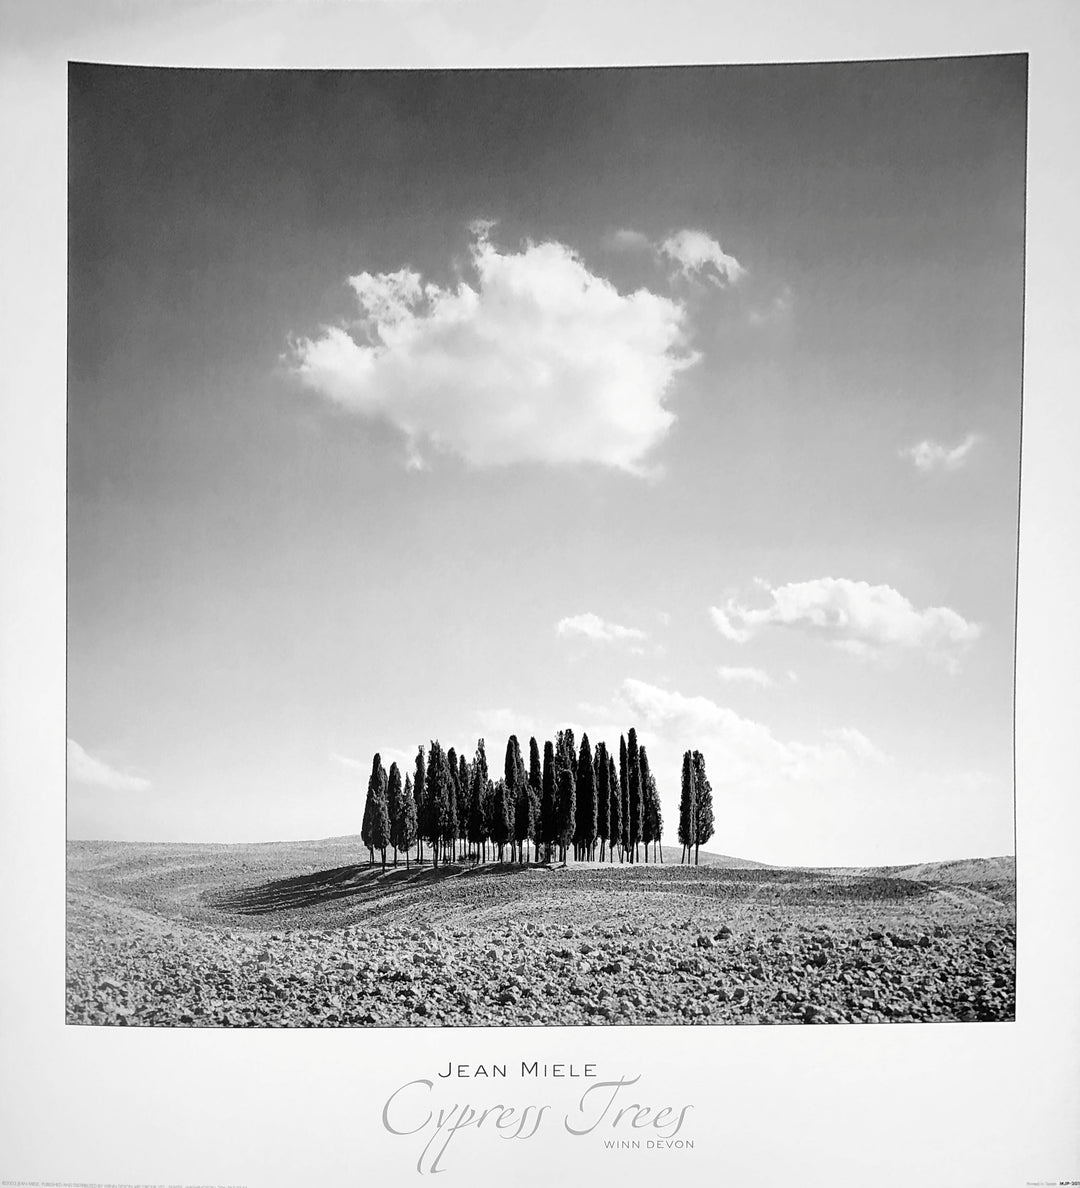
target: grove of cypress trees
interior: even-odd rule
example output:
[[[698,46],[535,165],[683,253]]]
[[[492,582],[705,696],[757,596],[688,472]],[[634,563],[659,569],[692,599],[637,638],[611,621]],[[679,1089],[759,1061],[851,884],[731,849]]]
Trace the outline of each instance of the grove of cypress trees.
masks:
[[[392,828],[396,828],[395,846],[405,852],[407,868],[409,868],[410,851],[411,845],[417,840],[417,824],[416,805],[411,775],[407,775],[403,792],[400,802],[400,810],[396,826],[392,823]]]
[[[682,769],[680,807],[678,830],[678,838],[683,849],[680,864],[685,860],[688,864],[690,850],[696,836],[695,812],[696,806],[695,769],[692,752],[688,750],[684,753]]]
[[[714,832],[714,824],[713,801],[711,785],[706,775],[703,755],[697,751],[693,751],[693,763],[695,786],[695,814],[693,836],[695,851],[695,865],[698,864],[698,847],[708,842]]]
[[[389,844],[394,848],[394,865],[397,866],[398,850],[397,842],[398,832],[398,824],[402,807],[402,788],[400,771],[395,761],[391,766],[388,776],[387,791],[387,805],[389,829]]]
[[[592,752],[587,734],[583,733],[577,767],[578,776],[576,789],[575,822],[574,840],[576,855],[581,861],[591,859],[596,838],[597,820],[596,790],[594,775],[595,771]]]
[[[549,739],[544,745],[541,799],[538,829],[538,839],[544,846],[545,861],[551,862],[552,849],[557,837],[557,814],[555,761],[553,744]]]
[[[622,830],[622,800],[619,782],[613,757],[608,756],[609,818],[609,861],[613,862],[616,849],[621,844]]]
[[[597,826],[597,835],[600,845],[599,861],[603,862],[605,855],[605,844],[609,835],[610,799],[609,766],[606,744],[602,741],[597,744],[594,755],[594,767],[596,788]]]
[[[629,797],[629,845],[633,861],[637,862],[637,849],[641,836],[642,810],[642,787],[638,745],[635,728],[629,728],[627,742]]]

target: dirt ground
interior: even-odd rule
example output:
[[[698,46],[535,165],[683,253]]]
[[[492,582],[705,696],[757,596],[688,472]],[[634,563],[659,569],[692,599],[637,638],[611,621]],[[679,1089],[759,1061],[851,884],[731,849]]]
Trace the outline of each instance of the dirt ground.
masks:
[[[686,1024],[1010,1020],[1015,1014],[1015,886],[1011,857],[866,870],[778,869],[702,853],[700,867],[679,866],[677,850],[666,850],[664,865],[480,866],[370,868],[357,838],[233,846],[71,842],[68,847],[67,1022],[81,1024],[176,1026],[330,1026]]]

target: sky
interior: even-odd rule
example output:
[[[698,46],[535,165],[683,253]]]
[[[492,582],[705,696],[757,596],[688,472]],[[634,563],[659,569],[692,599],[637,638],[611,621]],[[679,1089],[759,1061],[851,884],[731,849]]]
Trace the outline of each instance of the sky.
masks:
[[[1019,56],[859,64],[544,71],[232,72],[72,66],[69,92],[68,835],[158,841],[260,841],[358,833],[372,752],[404,765],[433,738],[470,755],[481,735],[497,768],[508,736],[549,738],[564,724],[614,745],[634,725],[658,782],[668,845],[675,842],[681,753],[701,749],[716,798],[713,850],[772,863],[870,865],[1013,852],[1012,707],[1022,343],[1026,62]]]

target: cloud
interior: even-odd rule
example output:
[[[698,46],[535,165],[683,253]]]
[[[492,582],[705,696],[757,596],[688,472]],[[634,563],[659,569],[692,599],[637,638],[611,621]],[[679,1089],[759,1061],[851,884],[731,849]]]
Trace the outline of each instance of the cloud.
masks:
[[[526,715],[519,714],[507,707],[479,710],[477,716],[485,736],[490,736],[495,740],[508,739],[510,735],[517,735],[518,739],[527,739],[536,733],[534,720]]]
[[[783,318],[792,309],[793,296],[790,286],[786,286],[764,307],[755,307],[750,310],[748,316],[751,325],[761,326]]]
[[[951,449],[934,441],[924,440],[915,445],[900,450],[898,455],[912,460],[918,470],[925,472],[940,470],[951,471],[959,469],[964,465],[979,438],[977,434],[971,433]]]
[[[561,619],[556,625],[556,633],[563,638],[579,636],[601,643],[630,641],[641,642],[647,638],[646,633],[639,629],[627,627],[604,620],[591,612]]]
[[[766,725],[744,717],[704,696],[684,696],[630,677],[622,682],[619,695],[630,715],[642,725],[641,738],[649,740],[650,754],[662,754],[667,770],[677,771],[681,751],[694,748],[704,753],[712,782],[761,787],[781,781],[823,781],[852,773],[868,756],[866,748],[876,749],[864,736],[836,731],[823,742],[785,741],[777,738]]]
[[[771,677],[762,669],[751,667],[739,667],[721,666],[716,670],[722,681],[733,683],[746,683],[755,684],[764,688],[772,687],[774,683]]]
[[[729,599],[724,608],[710,607],[713,622],[726,638],[742,643],[766,626],[784,627],[820,637],[850,653],[866,658],[879,658],[888,653],[919,650],[943,661],[951,668],[955,668],[959,654],[978,639],[982,629],[948,607],[931,607],[921,611],[896,590],[888,586],[828,577],[767,588],[771,604],[755,610]]]
[[[706,277],[715,285],[728,285],[736,283],[746,273],[746,269],[732,256],[724,252],[718,242],[701,230],[683,229],[671,235],[658,246],[659,253],[676,264],[681,274],[687,278]]]
[[[723,636],[733,642],[740,643],[746,642],[750,637],[751,633],[749,630],[737,628],[733,623],[729,614],[719,607],[710,607],[709,611],[714,624]]]
[[[889,761],[889,756],[870,741],[865,734],[853,727],[841,727],[825,731],[826,737],[830,738],[843,745],[852,753],[860,758],[875,762],[885,762]]]
[[[127,791],[140,792],[151,789],[151,782],[144,778],[124,773],[112,767],[102,760],[91,755],[73,739],[67,738],[67,773],[69,781],[116,791]]]
[[[476,468],[532,462],[555,465],[592,463],[638,475],[650,473],[645,458],[664,438],[676,418],[665,404],[676,376],[699,358],[686,348],[685,309],[679,302],[643,289],[625,295],[588,269],[572,249],[558,242],[526,243],[517,251],[501,251],[488,239],[489,223],[472,227],[471,266],[474,282],[444,289],[410,268],[349,278],[363,318],[354,330],[329,326],[315,339],[303,338],[294,344],[294,367],[303,384],[352,414],[389,421],[405,435],[410,468],[423,467],[421,445],[457,455]]]

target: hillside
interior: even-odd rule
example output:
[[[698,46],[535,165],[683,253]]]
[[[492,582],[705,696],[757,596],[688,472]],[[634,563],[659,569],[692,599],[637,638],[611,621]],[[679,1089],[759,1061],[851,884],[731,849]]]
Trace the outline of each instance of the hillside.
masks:
[[[357,839],[222,846],[71,841],[68,847],[68,1022],[132,1025],[271,1026],[795,1022],[1000,1019],[1013,1018],[1015,941],[1012,889],[1004,864],[961,863],[917,868],[915,878],[892,871],[826,871],[774,868],[713,855],[700,866],[571,864],[565,868],[501,866],[379,867],[356,861]]]

